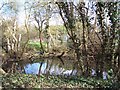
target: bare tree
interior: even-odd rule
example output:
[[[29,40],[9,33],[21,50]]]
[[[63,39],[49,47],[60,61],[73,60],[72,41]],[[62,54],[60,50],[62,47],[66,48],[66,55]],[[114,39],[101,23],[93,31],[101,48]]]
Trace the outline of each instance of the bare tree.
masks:
[[[43,34],[43,30],[46,29],[46,31],[49,26],[49,20],[52,14],[49,12],[51,12],[50,9],[51,11],[50,7],[51,8],[49,4],[49,2],[36,2],[35,4],[34,2],[33,9],[33,14],[35,22],[36,22],[35,27],[39,32],[39,37],[41,49],[44,53],[45,50],[42,43]]]

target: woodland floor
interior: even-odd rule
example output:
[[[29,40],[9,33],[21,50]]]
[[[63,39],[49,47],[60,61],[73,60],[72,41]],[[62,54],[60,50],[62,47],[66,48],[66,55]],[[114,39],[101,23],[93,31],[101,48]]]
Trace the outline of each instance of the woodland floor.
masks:
[[[113,90],[114,87],[114,90],[118,90],[116,89],[120,88],[120,83],[114,83],[114,82],[110,80],[106,80],[98,79],[90,77],[89,78],[74,76],[68,76],[70,77],[62,76],[55,76],[47,75],[43,75],[37,76],[39,75],[23,74],[15,73],[13,74],[9,74],[0,76],[0,79],[2,83],[2,87],[5,88],[32,88],[108,88],[112,90]]]

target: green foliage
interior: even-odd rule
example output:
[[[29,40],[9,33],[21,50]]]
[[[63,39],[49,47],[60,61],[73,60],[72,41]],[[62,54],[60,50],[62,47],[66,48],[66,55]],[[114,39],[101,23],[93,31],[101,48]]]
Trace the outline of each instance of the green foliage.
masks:
[[[57,30],[58,31],[62,33],[66,33],[66,30],[64,26],[62,25],[58,25],[54,26],[49,26],[49,28],[50,32],[54,34],[54,32],[55,34]]]
[[[28,47],[33,49],[40,50],[41,46],[40,47],[40,43],[29,42],[28,45]]]
[[[39,42],[32,42],[32,41],[28,43],[28,47],[32,49],[39,50],[41,50],[41,46]],[[42,43],[43,45],[44,48],[46,45],[46,43]]]
[[[3,76],[2,79],[3,87],[10,88],[22,87],[23,89],[24,87],[31,88],[43,88],[41,87],[48,88],[48,87],[51,88],[61,87],[64,88],[73,88],[77,87],[86,88],[120,88],[119,82],[114,82],[111,80],[105,80],[93,78],[89,78],[77,76],[63,77],[65,76],[52,76],[48,75],[50,76],[46,75],[48,76],[42,75],[38,76],[34,75],[22,74],[17,73],[13,74],[8,74],[7,76]]]

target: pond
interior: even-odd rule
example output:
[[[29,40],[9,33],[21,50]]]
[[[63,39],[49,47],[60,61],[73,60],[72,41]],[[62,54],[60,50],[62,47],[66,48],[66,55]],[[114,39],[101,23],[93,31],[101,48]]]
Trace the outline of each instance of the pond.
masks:
[[[40,74],[55,75],[71,76],[81,76],[82,74],[80,66],[80,63],[74,60],[68,59],[52,58],[43,58],[45,59],[34,60],[34,62],[30,62],[26,61],[28,62],[23,61],[18,63],[19,62],[10,63],[7,65],[5,66],[8,66],[4,68],[9,70],[6,71],[9,72],[7,71],[16,72],[28,74],[34,74],[38,75]],[[94,68],[95,67],[91,67],[91,71],[90,69],[89,74],[91,76],[95,76],[96,74],[96,72]],[[105,71],[103,71],[103,79],[107,79],[108,73]]]
[[[62,59],[56,58],[52,58],[54,59],[49,59],[39,60],[39,62],[29,63],[25,64],[24,66],[24,70],[20,70],[23,71],[25,72],[23,73],[30,74],[42,74],[57,75],[77,75],[78,74],[78,70],[75,68],[73,68],[73,66],[74,62],[71,60],[64,60],[64,63]]]

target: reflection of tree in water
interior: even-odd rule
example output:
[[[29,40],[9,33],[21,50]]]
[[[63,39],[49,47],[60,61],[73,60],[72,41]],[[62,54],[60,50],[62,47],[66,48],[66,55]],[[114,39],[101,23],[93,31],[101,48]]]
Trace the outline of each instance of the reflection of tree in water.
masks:
[[[48,59],[46,60],[46,63],[47,65],[46,65],[46,68],[44,72],[48,75],[48,74],[57,74],[57,70],[59,69],[59,72],[62,66],[61,63],[59,63],[59,61],[57,63],[54,61],[54,59],[50,60]],[[56,60],[58,60],[57,58]],[[55,64],[56,63],[56,64]]]
[[[70,62],[71,61],[67,62],[65,62],[67,61],[63,59],[65,58],[51,58],[53,59],[48,58],[47,59],[41,60],[41,61],[37,63],[38,62],[34,63],[31,63],[27,62],[29,63],[25,62],[27,63],[23,62],[9,62],[5,64],[4,64],[3,68],[6,72],[11,73],[19,72],[20,73],[36,74],[40,75],[41,74],[46,74],[47,76],[52,75],[61,75],[68,76],[72,75],[72,76],[74,75],[81,76],[82,74],[81,68],[79,67],[81,67],[78,61],[74,62],[76,61]],[[108,79],[108,69],[109,71],[111,67],[107,67],[107,63],[103,65],[106,65],[106,66],[102,66],[105,67],[107,68],[105,68],[104,68],[104,72],[102,72],[102,78],[104,79]],[[93,76],[96,77],[96,68],[91,66],[90,67],[89,66],[90,70],[89,76]],[[28,70],[32,70],[32,71],[28,73],[27,71],[26,73],[26,69],[29,68]],[[93,64],[96,62],[92,63]],[[35,69],[36,68],[38,69]],[[35,71],[36,70],[38,71]]]

